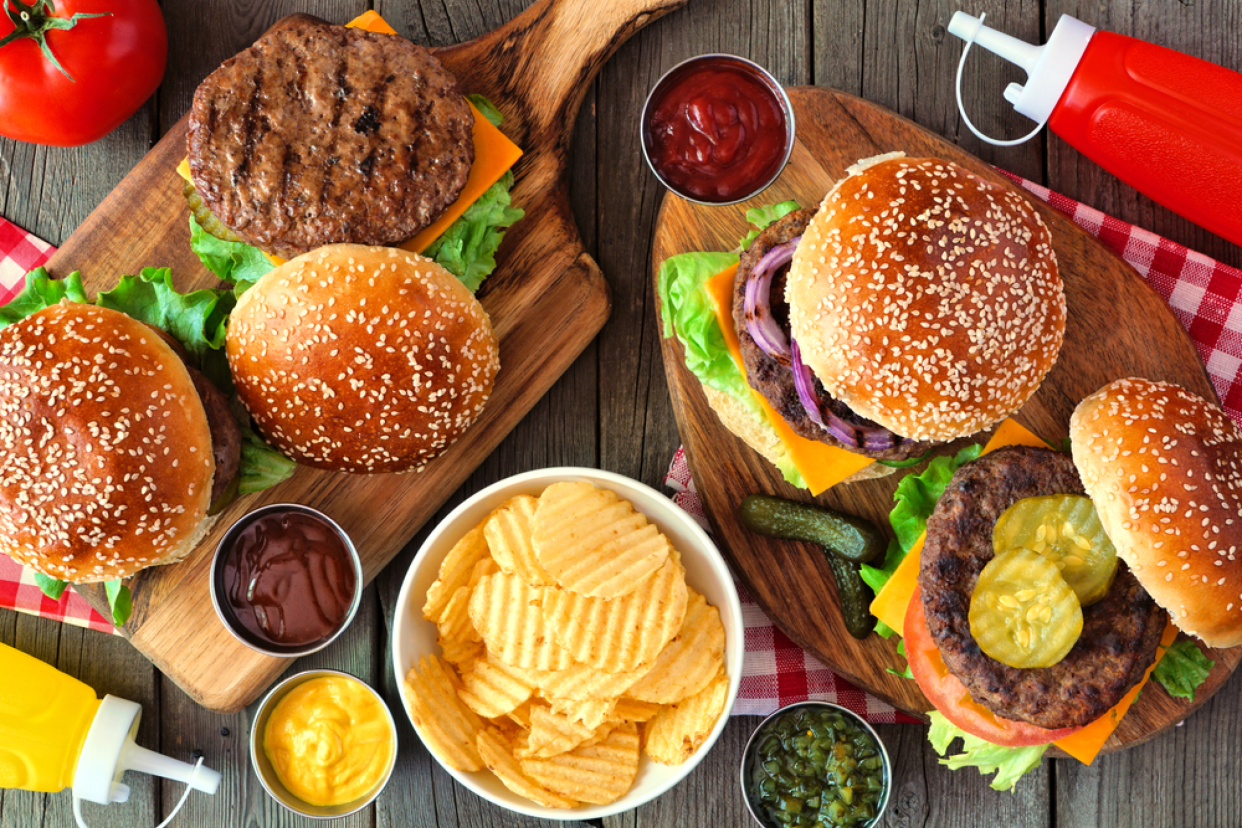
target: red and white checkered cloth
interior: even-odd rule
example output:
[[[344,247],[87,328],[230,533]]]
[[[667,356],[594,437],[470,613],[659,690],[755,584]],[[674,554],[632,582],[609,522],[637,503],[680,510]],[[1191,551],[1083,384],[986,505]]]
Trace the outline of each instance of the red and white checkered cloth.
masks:
[[[1242,302],[1242,272],[1013,175],[1012,180],[1064,213],[1131,264],[1169,304],[1190,333],[1229,416],[1242,425]],[[809,698],[833,701],[858,712],[872,722],[913,722],[912,718],[852,686],[792,643],[763,613],[743,586],[739,585],[746,631],[746,659],[735,715],[766,714],[782,705]],[[103,631],[112,631],[111,624],[69,589],[59,602],[50,601],[38,590],[29,571],[0,554],[0,607],[36,614]],[[23,273],[43,263],[55,250],[50,246],[0,218],[0,306],[21,289]],[[703,509],[692,483],[683,450],[677,452],[664,483],[674,490],[674,500],[706,525]]]

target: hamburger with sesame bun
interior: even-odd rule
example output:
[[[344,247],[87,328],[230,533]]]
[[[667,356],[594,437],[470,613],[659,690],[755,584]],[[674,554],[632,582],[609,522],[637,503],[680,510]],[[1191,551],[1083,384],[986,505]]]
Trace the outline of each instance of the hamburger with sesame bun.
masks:
[[[743,254],[735,280],[733,312],[748,380],[800,436],[880,459],[898,461],[925,454],[930,446],[980,432],[1018,410],[1040,385],[1057,358],[1063,337],[1067,310],[1049,230],[1024,197],[939,159],[911,159],[895,153],[858,162],[815,210],[793,212],[761,233]]]
[[[746,220],[754,226],[733,252],[687,252],[668,257],[658,266],[657,285],[664,335],[679,338],[688,370],[699,380],[708,403],[727,428],[776,466],[787,482],[817,494],[838,483],[871,479],[920,462],[937,445],[984,430],[1020,408],[1038,388],[1057,358],[1065,330],[1065,299],[1049,231],[1027,200],[1010,188],[990,183],[949,162],[891,153],[856,163],[815,210],[790,201],[746,211]]]
[[[1079,403],[1070,420],[1072,454],[1022,445],[999,448],[956,469],[927,520],[915,593],[906,610],[903,633],[910,672],[933,705],[931,740],[942,755],[954,737],[965,738],[967,751],[988,750],[986,764],[1011,781],[1037,765],[1038,755],[1020,752],[1054,743],[1088,763],[1148,673],[1172,695],[1190,699],[1215,665],[1193,640],[1173,641],[1178,629],[1216,648],[1242,645],[1242,561],[1242,433],[1216,405],[1173,384],[1133,378],[1114,381]]]
[[[473,294],[450,272],[429,259],[398,249],[336,243],[299,256],[263,276],[242,295],[229,320],[226,349],[237,393],[262,435],[284,454],[307,466],[356,473],[404,472],[419,469],[450,446],[478,417],[490,394],[499,365],[497,341],[488,316]]]
[[[0,550],[49,577],[78,584],[124,578],[150,565],[171,563],[185,557],[206,531],[217,467],[213,450],[213,430],[191,369],[157,331],[119,311],[88,304],[66,302],[50,306],[0,331],[0,425],[5,451],[0,461]],[[237,424],[224,408],[231,431],[222,437],[229,455],[240,451]],[[221,468],[220,490],[227,487],[239,467]]]
[[[56,280],[41,267],[27,274],[23,291],[0,310],[0,429],[6,449],[0,457],[0,551],[36,571],[36,584],[55,600],[70,583],[106,582],[115,625],[124,624],[129,610],[129,591],[120,581],[150,566],[178,561],[196,548],[216,513],[237,496],[274,486],[292,474],[294,464],[267,446],[236,413],[223,352],[226,320],[235,298],[229,289],[177,292],[168,269],[146,268],[90,300],[78,272]]]

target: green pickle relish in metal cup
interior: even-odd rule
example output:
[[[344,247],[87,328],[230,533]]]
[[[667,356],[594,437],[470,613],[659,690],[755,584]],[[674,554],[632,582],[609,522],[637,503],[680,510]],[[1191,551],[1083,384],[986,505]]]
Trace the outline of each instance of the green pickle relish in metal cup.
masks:
[[[873,729],[853,712],[837,705],[819,702],[802,702],[783,708],[765,719],[751,736],[744,753],[741,781],[747,804],[756,821],[767,828],[794,826],[803,828],[866,828],[876,823],[885,810],[891,787],[891,764],[886,751]]]

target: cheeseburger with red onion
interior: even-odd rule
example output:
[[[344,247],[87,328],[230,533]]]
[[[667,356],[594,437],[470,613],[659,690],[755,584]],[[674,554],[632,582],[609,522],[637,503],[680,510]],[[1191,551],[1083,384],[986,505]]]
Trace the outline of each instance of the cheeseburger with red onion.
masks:
[[[798,210],[768,226],[742,254],[735,281],[733,314],[749,384],[760,392],[798,435],[883,460],[898,461],[924,454],[930,446],[980,432],[1018,410],[1039,387],[1056,360],[1064,336],[1066,305],[1050,233],[1037,213],[1022,196],[939,159],[914,159],[895,153],[858,162],[815,210]]]

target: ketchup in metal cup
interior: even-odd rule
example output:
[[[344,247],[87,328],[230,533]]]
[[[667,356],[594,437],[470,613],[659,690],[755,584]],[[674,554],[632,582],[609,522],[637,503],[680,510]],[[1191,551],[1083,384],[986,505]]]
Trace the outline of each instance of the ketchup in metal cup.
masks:
[[[674,192],[696,201],[717,204],[731,203],[753,196],[770,184],[783,168],[792,146],[792,116],[782,90],[772,77],[753,63],[729,55],[709,55],[689,60],[670,71],[657,84],[645,107],[642,128],[643,149],[656,175]]]
[[[311,513],[300,511],[269,511],[248,522],[225,552],[222,573],[225,603],[240,629],[262,642],[283,646],[299,646],[319,641],[335,633],[345,623],[354,597],[357,580],[353,558],[337,528]]]

